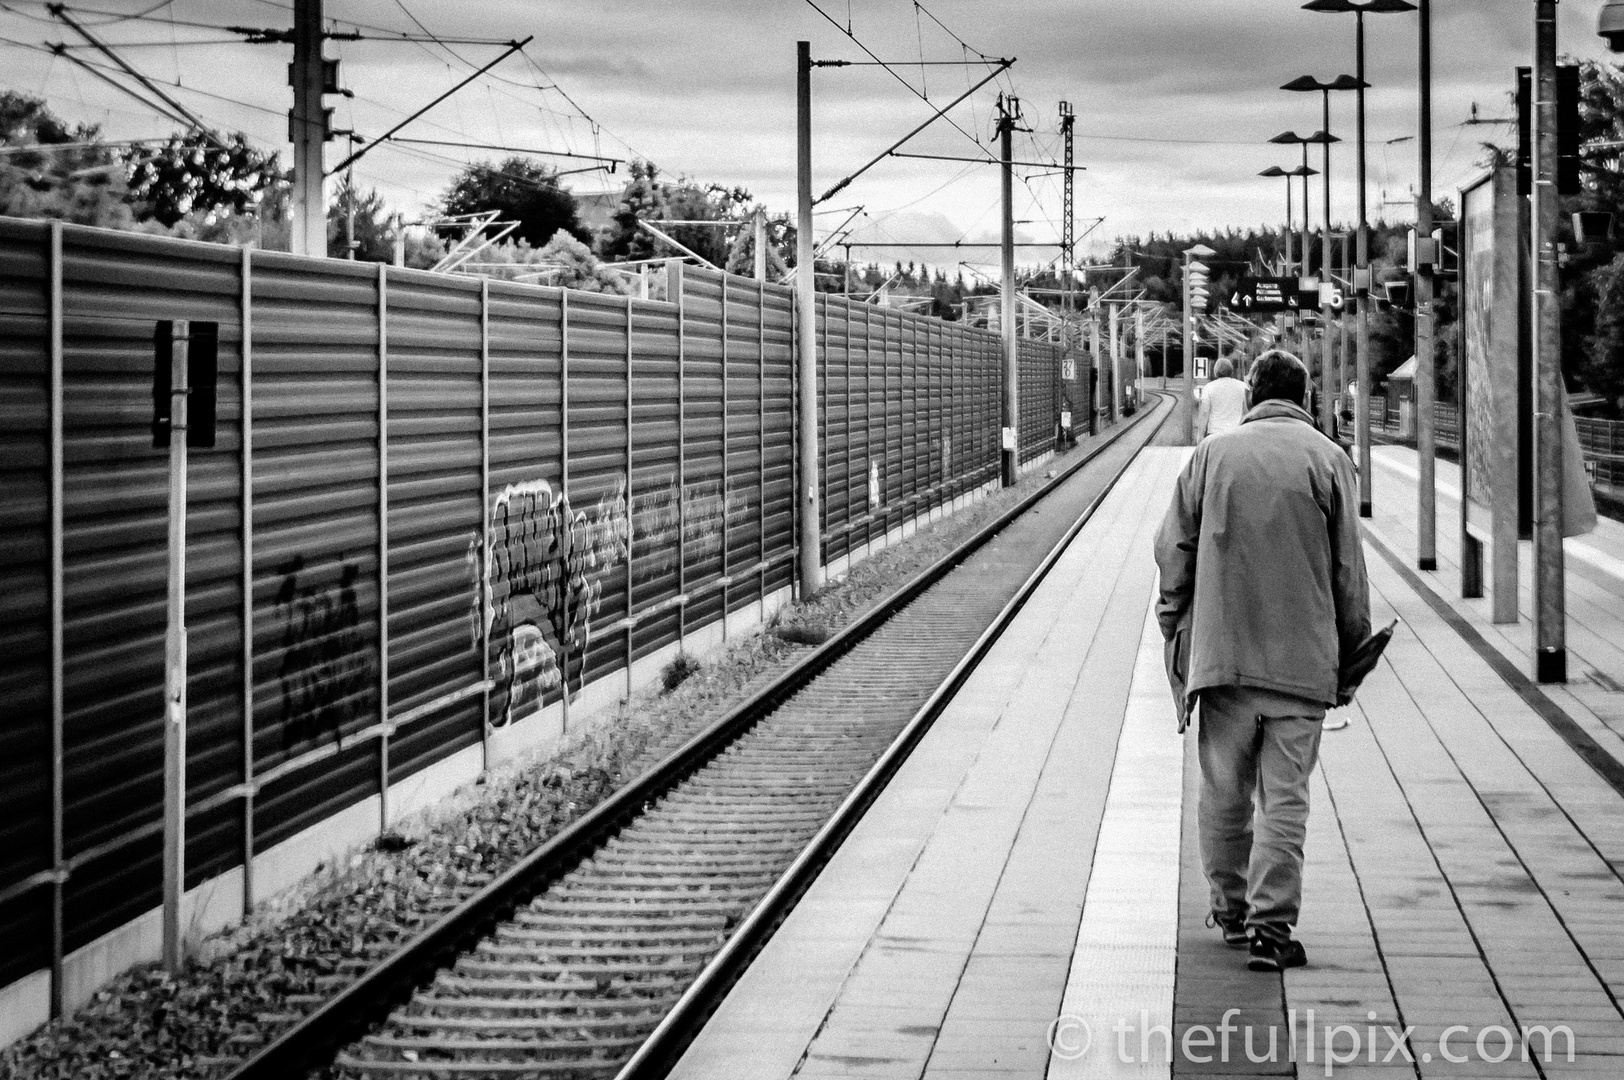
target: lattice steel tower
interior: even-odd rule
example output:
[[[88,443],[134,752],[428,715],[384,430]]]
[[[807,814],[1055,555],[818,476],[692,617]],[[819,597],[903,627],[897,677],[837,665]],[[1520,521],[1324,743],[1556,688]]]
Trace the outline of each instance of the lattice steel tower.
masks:
[[[1062,238],[1063,304],[1064,347],[1070,347],[1072,330],[1071,315],[1073,310],[1072,295],[1074,276],[1074,197],[1073,130],[1075,115],[1071,104],[1066,101],[1059,101],[1060,127],[1064,145]]]

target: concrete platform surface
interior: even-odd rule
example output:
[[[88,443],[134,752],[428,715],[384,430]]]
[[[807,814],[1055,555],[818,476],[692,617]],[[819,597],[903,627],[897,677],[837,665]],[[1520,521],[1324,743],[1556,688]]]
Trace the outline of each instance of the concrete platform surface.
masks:
[[[1390,650],[1348,713],[1349,727],[1326,733],[1313,787],[1301,936],[1311,963],[1284,976],[1253,974],[1205,923],[1208,899],[1197,848],[1195,735],[1176,735],[1151,605],[1156,576],[1149,545],[1187,450],[1151,447],[1141,455],[698,1037],[673,1075],[680,1078],[1276,1076],[1479,1077],[1624,1076],[1624,796],[1553,726],[1552,711],[1517,688],[1375,547],[1366,545],[1376,617],[1403,619]],[[1397,544],[1403,509],[1379,510],[1402,476],[1383,468],[1374,537]],[[1624,599],[1590,596],[1600,614],[1624,615]],[[1555,710],[1586,707],[1578,696],[1555,694]],[[1583,722],[1600,735],[1613,732],[1592,708]]]

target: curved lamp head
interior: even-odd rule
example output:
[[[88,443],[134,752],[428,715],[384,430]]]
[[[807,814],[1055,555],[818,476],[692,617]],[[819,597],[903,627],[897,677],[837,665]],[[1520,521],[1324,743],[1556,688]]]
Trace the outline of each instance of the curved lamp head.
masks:
[[[1624,52],[1624,0],[1607,0],[1600,12],[1598,19],[1598,34],[1607,42],[1609,49],[1615,52]]]
[[[1351,75],[1341,74],[1330,82],[1321,82],[1308,75],[1301,76],[1281,86],[1281,89],[1295,92],[1318,91],[1348,91],[1370,86]]]
[[[1312,0],[1302,6],[1306,10],[1320,12],[1339,13],[1354,12],[1362,14],[1398,13],[1415,10],[1417,6],[1404,0],[1368,0],[1364,3],[1357,3],[1352,0]]]
[[[1301,140],[1303,142],[1316,145],[1334,143],[1343,141],[1338,137],[1321,130]]]
[[[1302,177],[1314,176],[1319,174],[1319,170],[1313,168],[1308,166],[1299,166],[1291,171],[1290,175]]]
[[[1267,140],[1273,144],[1296,144],[1306,141],[1303,137],[1299,136],[1293,131],[1289,130]]]
[[[1257,174],[1265,177],[1279,177],[1292,175],[1290,172],[1278,166],[1271,166]]]

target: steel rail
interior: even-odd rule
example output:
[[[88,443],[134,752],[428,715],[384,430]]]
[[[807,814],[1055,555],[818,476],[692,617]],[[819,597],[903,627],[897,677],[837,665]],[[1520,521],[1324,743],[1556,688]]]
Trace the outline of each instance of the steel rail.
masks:
[[[372,1027],[457,956],[467,952],[524,903],[573,870],[662,795],[705,766],[762,719],[780,707],[1026,513],[1154,414],[1149,408],[1099,442],[1042,487],[1036,489],[742,703],[489,882],[431,926],[228,1073],[228,1080],[281,1080],[330,1064],[339,1049]],[[731,941],[723,947],[730,970],[741,966],[755,948],[731,947]],[[763,940],[772,922],[751,914],[751,938]],[[816,840],[831,852],[849,826],[837,833],[821,832]],[[820,859],[810,863],[798,858],[792,871],[807,880]],[[859,787],[877,793],[883,782],[872,771]],[[906,754],[886,751],[887,778]],[[913,733],[909,748],[927,726],[916,718],[905,730]],[[952,678],[960,681],[971,665],[965,660],[954,666]],[[984,633],[972,653],[978,656],[993,640]],[[707,980],[708,994],[722,985],[720,972]],[[995,626],[1014,614],[1007,604]],[[778,904],[794,893],[775,889]],[[940,689],[930,701],[946,700]],[[840,814],[856,813],[843,803]],[[1097,499],[1083,513],[1091,514]]]
[[[734,932],[619,1073],[615,1080],[659,1080],[666,1076],[716,1006],[880,794],[972,672],[1021,611],[1033,593],[1128,470],[1126,464],[1089,503],[931,695],[832,816]],[[1114,433],[1110,439],[1051,483],[1060,484],[1155,410],[1145,410]],[[1017,506],[1023,510],[1050,491],[1049,484]],[[1175,411],[1168,408],[1157,425],[1158,432]]]

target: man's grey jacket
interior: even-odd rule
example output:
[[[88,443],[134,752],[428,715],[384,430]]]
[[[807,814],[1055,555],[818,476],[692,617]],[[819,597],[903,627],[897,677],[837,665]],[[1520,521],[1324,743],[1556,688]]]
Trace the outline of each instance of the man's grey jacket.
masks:
[[[1158,620],[1169,647],[1169,667],[1176,686],[1182,674],[1185,706],[1204,688],[1235,685],[1267,689],[1335,706],[1341,657],[1359,645],[1370,633],[1368,584],[1360,539],[1356,474],[1345,452],[1315,428],[1308,413],[1294,404],[1273,399],[1250,409],[1240,427],[1198,445],[1178,480],[1175,495],[1156,537],[1155,555],[1161,574]]]

